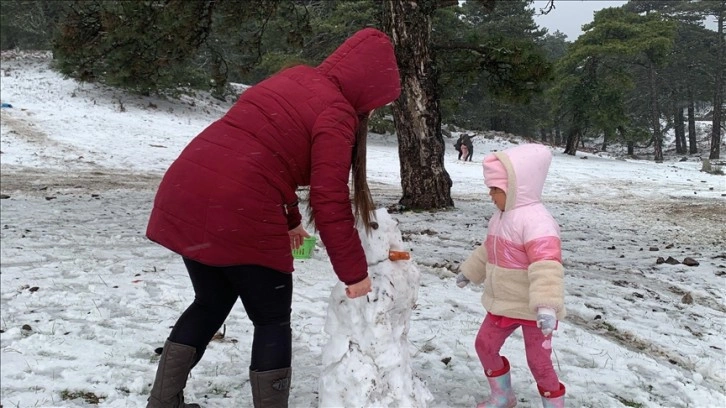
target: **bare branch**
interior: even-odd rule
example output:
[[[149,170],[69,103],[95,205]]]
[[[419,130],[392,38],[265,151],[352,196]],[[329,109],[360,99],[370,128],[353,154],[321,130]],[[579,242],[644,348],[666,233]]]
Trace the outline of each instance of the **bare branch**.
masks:
[[[548,1],[544,7],[539,10],[539,15],[546,15],[550,13],[551,11],[555,9],[554,0],[548,0]]]

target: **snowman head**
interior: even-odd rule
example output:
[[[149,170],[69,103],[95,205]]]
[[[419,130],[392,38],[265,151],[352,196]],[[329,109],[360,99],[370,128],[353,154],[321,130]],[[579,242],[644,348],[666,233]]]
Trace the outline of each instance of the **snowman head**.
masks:
[[[358,225],[358,233],[369,264],[371,264],[387,258],[390,250],[403,250],[403,244],[401,234],[398,228],[398,221],[392,218],[385,208],[381,208],[375,211],[375,219],[371,221],[371,231],[368,235],[362,225]]]

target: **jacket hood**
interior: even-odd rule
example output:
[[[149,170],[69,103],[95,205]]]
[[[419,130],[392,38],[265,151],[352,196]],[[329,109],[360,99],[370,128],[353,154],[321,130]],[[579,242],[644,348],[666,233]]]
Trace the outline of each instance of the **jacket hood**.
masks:
[[[380,31],[372,28],[367,28],[359,31],[349,38],[318,66],[317,70],[322,74],[327,76],[338,85],[342,93],[358,113],[365,113],[394,101],[400,94],[401,87],[399,74],[393,46],[387,35]]]
[[[505,211],[541,201],[541,196],[548,171],[552,158],[552,153],[547,147],[537,144],[525,144],[499,152],[492,153],[503,165],[507,173],[507,198],[505,206]],[[485,180],[493,175],[488,175],[486,165],[484,171]]]

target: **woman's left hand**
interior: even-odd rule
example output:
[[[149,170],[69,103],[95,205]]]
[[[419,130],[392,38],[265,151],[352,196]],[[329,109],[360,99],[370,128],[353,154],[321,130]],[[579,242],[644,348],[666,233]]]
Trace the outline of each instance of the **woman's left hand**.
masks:
[[[302,245],[305,238],[310,236],[303,227],[302,223],[293,229],[288,231],[290,238],[290,242],[292,250],[298,249]]]
[[[352,299],[363,296],[367,295],[372,290],[371,285],[371,281],[369,277],[366,277],[365,279],[357,283],[348,286],[345,290],[347,296]]]

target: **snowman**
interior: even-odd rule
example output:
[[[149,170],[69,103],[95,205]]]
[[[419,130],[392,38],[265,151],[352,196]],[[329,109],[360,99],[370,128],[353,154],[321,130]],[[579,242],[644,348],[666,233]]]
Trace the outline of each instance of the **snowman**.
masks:
[[[422,381],[412,373],[410,362],[408,335],[411,314],[416,302],[420,278],[420,273],[414,262],[408,259],[397,223],[384,208],[375,212],[376,220],[369,236],[360,224],[358,230],[368,264],[368,271],[372,284],[372,291],[366,296],[350,300],[345,293],[345,285],[339,282],[334,288],[330,297],[325,328],[329,340],[323,351],[323,367],[320,380],[319,401],[321,407],[425,407],[433,397]]]

